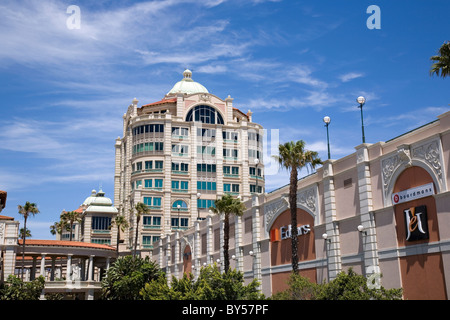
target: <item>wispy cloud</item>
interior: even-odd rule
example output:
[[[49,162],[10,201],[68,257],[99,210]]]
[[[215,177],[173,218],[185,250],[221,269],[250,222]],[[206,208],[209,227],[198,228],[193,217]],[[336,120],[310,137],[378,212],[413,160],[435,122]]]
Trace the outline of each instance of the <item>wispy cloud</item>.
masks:
[[[364,76],[364,74],[363,73],[353,72],[349,72],[351,73],[347,73],[340,76],[339,79],[343,82],[348,82],[354,79],[356,79]]]

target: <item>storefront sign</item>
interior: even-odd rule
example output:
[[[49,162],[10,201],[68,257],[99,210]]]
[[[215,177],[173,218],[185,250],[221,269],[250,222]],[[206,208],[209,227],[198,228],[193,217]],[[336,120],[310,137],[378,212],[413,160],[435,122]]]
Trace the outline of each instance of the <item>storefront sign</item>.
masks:
[[[291,225],[281,227],[278,229],[272,229],[270,233],[270,236],[271,242],[274,242],[291,238],[292,234],[292,229]],[[310,232],[310,225],[308,224],[306,225],[298,226],[297,229],[297,235],[300,236],[306,234]]]
[[[404,210],[405,217],[406,237],[406,241],[413,241],[427,239],[429,237],[427,221],[427,208],[423,205],[424,206],[412,207]]]
[[[434,187],[432,182],[428,184],[417,187],[401,191],[393,194],[392,197],[392,202],[394,205],[397,204],[417,199],[429,196],[434,194]]]

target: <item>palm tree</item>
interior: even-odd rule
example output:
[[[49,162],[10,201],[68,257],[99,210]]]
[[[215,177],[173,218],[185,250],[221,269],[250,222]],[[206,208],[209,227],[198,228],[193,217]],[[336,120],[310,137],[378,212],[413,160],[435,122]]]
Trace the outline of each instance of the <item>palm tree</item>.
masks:
[[[117,234],[117,253],[119,250],[120,232],[120,231],[124,232],[129,226],[128,222],[124,216],[122,215],[117,215],[112,223],[116,225],[118,231]]]
[[[68,211],[70,212],[63,211],[60,217],[61,219],[61,223],[64,225],[68,225],[70,234],[69,235],[69,240],[72,241],[73,228],[73,224],[76,222],[82,221],[81,220],[81,213],[76,211]]]
[[[449,41],[445,41],[438,51],[439,55],[432,56],[429,60],[435,61],[431,67],[430,71],[430,75],[436,74],[438,77],[439,75],[444,78],[448,76],[450,76],[450,43]]]
[[[297,220],[297,194],[298,172],[305,167],[309,170],[309,168],[314,170],[316,166],[322,164],[317,152],[305,150],[305,143],[302,139],[296,142],[291,141],[279,145],[279,156],[273,156],[276,161],[283,167],[290,171],[289,203],[291,219],[291,231],[292,253],[292,268],[294,273],[297,273],[298,269],[298,243]]]
[[[145,214],[149,213],[150,210],[147,205],[141,202],[139,202],[135,205],[136,213],[136,230],[134,248],[134,255],[132,256],[136,257],[137,251],[137,245],[138,237],[139,225],[140,219],[143,214]]]
[[[30,237],[32,236],[30,230],[28,229],[26,229],[26,232],[24,228],[21,228],[19,232],[20,234],[20,239],[24,239],[26,237]]]
[[[30,214],[34,216],[34,215],[39,213],[39,211],[36,204],[35,203],[31,203],[27,201],[24,206],[18,205],[18,213],[22,215],[24,218],[24,225],[23,230],[27,230],[26,226],[27,220]],[[22,279],[23,281],[24,271],[24,264],[25,250],[26,234],[27,233],[23,234],[22,251]]]
[[[226,274],[229,269],[229,216],[231,215],[242,216],[246,208],[239,198],[234,198],[229,194],[225,194],[221,199],[215,200],[215,207],[210,207],[211,211],[219,215],[224,214],[224,243],[223,247],[224,261],[224,268]]]

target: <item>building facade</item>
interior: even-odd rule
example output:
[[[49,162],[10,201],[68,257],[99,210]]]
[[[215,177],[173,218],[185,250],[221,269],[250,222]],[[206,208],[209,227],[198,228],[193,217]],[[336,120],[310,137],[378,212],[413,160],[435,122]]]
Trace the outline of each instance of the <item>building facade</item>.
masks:
[[[89,243],[103,244],[107,245],[116,246],[117,242],[117,228],[113,223],[114,218],[118,215],[118,211],[109,197],[106,197],[104,192],[101,189],[97,192],[96,190],[92,190],[90,195],[85,199],[78,209],[73,210],[79,214],[79,221],[75,221],[72,228],[72,239],[71,237],[70,231],[63,229],[61,233],[56,233],[56,240],[68,240],[79,241]]]
[[[299,273],[320,284],[334,279],[338,273],[351,267],[354,271],[367,277],[369,285],[403,289],[405,299],[447,299],[450,288],[450,194],[448,188],[450,181],[450,111],[439,116],[435,121],[388,141],[371,144],[365,143],[355,147],[355,152],[341,159],[325,161],[323,166],[314,173],[298,180],[297,204]],[[243,272],[246,280],[260,279],[262,292],[268,296],[286,288],[291,269],[290,213],[288,197],[289,185],[274,191],[256,196],[245,201],[247,209],[244,216],[230,219],[230,266]],[[166,272],[169,280],[172,276],[181,277],[186,272],[197,276],[202,266],[216,262],[220,267],[223,262],[222,246],[223,240],[222,218],[216,215],[209,215],[206,220],[195,222],[194,227],[165,236],[153,248],[153,257]]]
[[[224,100],[212,94],[202,85],[192,80],[192,71],[185,70],[181,81],[177,82],[162,100],[138,107],[138,102],[135,98],[123,117],[123,137],[116,140],[115,147],[115,189],[114,202],[120,214],[125,216],[131,226],[124,235],[124,243],[120,251],[128,251],[134,248],[136,229],[138,233],[138,251],[149,253],[158,240],[176,231],[190,229],[197,220],[205,218],[217,198],[228,192],[247,200],[253,193],[262,193],[264,189],[264,165],[262,159],[262,146],[263,129],[261,125],[252,122],[252,112],[245,114],[233,106],[233,100],[230,96]],[[145,203],[150,210],[149,214],[143,215],[138,225],[134,207],[139,202]]]

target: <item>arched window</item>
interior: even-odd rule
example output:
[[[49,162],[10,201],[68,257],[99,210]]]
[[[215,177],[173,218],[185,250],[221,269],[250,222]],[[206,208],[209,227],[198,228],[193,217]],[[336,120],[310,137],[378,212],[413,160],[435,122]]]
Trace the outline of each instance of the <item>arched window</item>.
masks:
[[[198,105],[189,111],[186,117],[186,121],[198,121],[203,123],[214,124],[224,124],[223,118],[222,117],[219,112],[218,112],[212,107],[204,105]]]
[[[177,209],[178,207],[179,204],[180,206],[180,208],[183,209],[187,209],[188,207],[186,202],[182,200],[178,200],[174,202],[172,206],[173,209]]]

